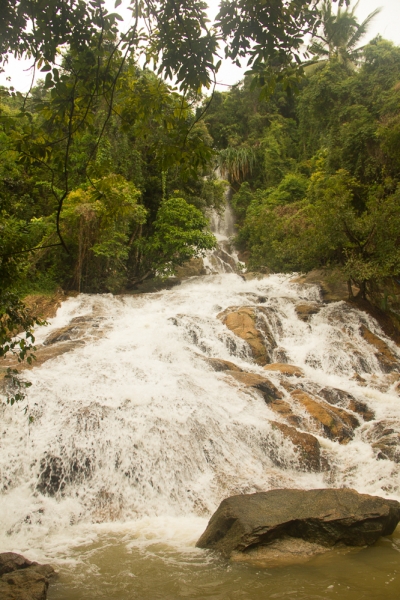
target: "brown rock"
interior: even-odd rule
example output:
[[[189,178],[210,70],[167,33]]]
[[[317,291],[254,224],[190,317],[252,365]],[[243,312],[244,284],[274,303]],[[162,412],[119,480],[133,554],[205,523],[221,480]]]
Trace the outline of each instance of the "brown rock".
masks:
[[[30,561],[21,555],[13,552],[7,552],[3,553],[0,553],[0,576],[1,576],[7,573],[15,571],[20,569],[24,569],[34,565],[37,565],[38,563]]]
[[[268,276],[271,272],[266,269],[265,268],[265,273],[259,272],[249,272],[243,273],[243,278],[247,281],[257,280],[261,280]]]
[[[305,375],[302,369],[296,366],[283,363],[275,363],[264,366],[264,370],[269,371],[276,371],[284,375],[288,376],[292,376],[301,377]]]
[[[265,546],[257,546],[248,549],[244,552],[233,551],[230,558],[232,562],[247,563],[259,568],[272,568],[305,563],[316,556],[330,551],[330,549],[324,546],[310,542],[305,541],[299,538],[285,537],[271,542]]]
[[[68,341],[61,344],[55,344],[51,346],[38,346],[35,352],[35,359],[30,363],[26,362],[19,363],[17,359],[13,358],[8,358],[4,360],[3,365],[4,367],[9,368],[7,367],[15,368],[19,371],[30,369],[39,366],[47,361],[63,354],[74,350],[79,347],[83,346],[84,342],[80,340]]]
[[[324,402],[319,402],[308,394],[301,390],[294,390],[291,394],[294,400],[298,402],[309,414],[316,423],[321,426],[324,432],[330,439],[344,443],[350,442],[354,435],[354,430],[359,424],[358,420],[351,414],[342,409],[329,405]]]
[[[267,379],[259,375],[245,372],[227,372],[227,374],[246,387],[255,389],[261,393],[268,407],[288,422],[291,426],[300,426],[300,418],[294,414],[288,402],[284,400],[281,392]]]
[[[283,400],[276,400],[268,403],[268,407],[274,411],[278,415],[287,421],[291,426],[296,427],[301,426],[301,420],[299,416],[294,413],[290,405],[287,401]]]
[[[49,582],[49,578],[54,574],[54,569],[49,565],[39,565],[38,563],[29,561],[22,556],[14,553],[2,553],[0,556],[0,598],[3,600],[46,600]]]
[[[235,552],[245,552],[260,546],[264,547],[279,540],[290,538],[295,542],[296,538],[327,547],[332,547],[338,544],[353,546],[372,545],[380,536],[391,535],[400,519],[400,502],[358,493],[349,489],[319,489],[312,490],[278,489],[267,492],[235,496],[225,499],[211,518],[205,531],[197,542],[197,547],[215,549],[228,558]]]
[[[368,385],[365,379],[355,372],[352,377],[353,380],[357,381],[358,385],[364,387],[365,387]]]
[[[216,316],[236,335],[246,341],[250,348],[251,353],[256,363],[260,365],[264,365],[271,361],[272,354],[272,350],[276,347],[276,343],[264,319],[257,318],[257,313],[255,307],[231,307]]]
[[[229,361],[217,358],[212,358],[201,356],[201,358],[211,366],[214,371],[218,372],[227,371],[242,372],[243,370],[235,364]]]
[[[324,302],[334,302],[342,300],[346,301],[349,297],[349,292],[346,279],[345,278],[340,270],[330,269],[315,269],[306,274],[291,280],[291,282],[308,286],[317,284],[320,288]],[[357,293],[357,288],[353,288],[353,293]]]
[[[367,406],[367,404],[354,398],[348,401],[348,405],[345,408],[360,415],[366,422],[370,421],[375,419],[375,415],[374,411]]]
[[[237,254],[238,256],[238,260],[242,263],[246,265],[247,265],[248,261],[250,257],[250,251],[246,250],[239,250]],[[246,274],[247,273],[243,274],[246,275]]]
[[[318,313],[321,309],[321,305],[317,303],[313,302],[308,302],[306,303],[300,303],[296,305],[295,310],[299,318],[303,321],[308,322],[311,316]]]
[[[264,398],[267,403],[277,399],[281,399],[283,396],[276,386],[266,378],[256,374],[245,372],[229,371],[227,374],[231,376],[237,381],[247,387],[251,387],[256,389],[261,392]]]
[[[8,367],[15,368],[19,371],[39,366],[49,360],[68,352],[72,351],[86,343],[83,338],[87,332],[91,338],[99,338],[104,334],[103,330],[99,327],[102,317],[86,316],[81,316],[73,319],[67,326],[55,330],[47,337],[42,345],[38,346],[34,353],[35,359],[30,364],[26,361],[21,363],[14,357],[7,358],[3,360],[3,366],[6,370]],[[3,376],[0,374],[0,380],[4,378],[5,370]]]
[[[299,459],[300,469],[307,471],[321,471],[321,466],[320,445],[317,439],[311,434],[299,431],[295,428],[272,420],[271,424],[274,429],[278,429],[286,438],[290,440],[295,447]]]
[[[375,414],[367,405],[367,404],[357,399],[349,393],[339,389],[330,387],[326,387],[319,390],[318,395],[322,396],[326,401],[333,405],[337,405],[360,415],[365,421],[369,421],[375,419]]]
[[[181,266],[177,266],[175,269],[176,275],[179,279],[185,279],[189,277],[197,276],[206,275],[207,271],[204,267],[203,260],[200,258],[192,258]]]
[[[376,349],[375,354],[382,368],[385,372],[389,372],[399,369],[399,362],[397,358],[390,349],[386,343],[380,338],[371,332],[368,328],[363,325],[361,325],[360,333],[366,341]]]
[[[388,419],[374,423],[366,435],[367,440],[371,443],[371,445],[377,452],[377,458],[387,460],[391,460],[397,463],[400,463],[400,423],[392,419]]]

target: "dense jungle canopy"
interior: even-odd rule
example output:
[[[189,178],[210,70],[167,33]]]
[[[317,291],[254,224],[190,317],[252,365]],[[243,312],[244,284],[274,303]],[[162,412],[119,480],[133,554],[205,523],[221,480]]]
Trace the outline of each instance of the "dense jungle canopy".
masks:
[[[132,20],[121,34],[117,0],[114,13],[108,12],[102,0],[52,0],[48,1],[0,0],[0,63],[6,71],[8,54],[31,59],[33,85],[27,95],[7,86],[0,88],[0,356],[14,351],[24,360],[33,341],[28,337],[12,343],[12,334],[24,328],[29,332],[37,319],[25,309],[21,299],[31,291],[52,291],[58,286],[84,292],[118,292],[130,289],[149,276],[172,274],[175,267],[213,247],[216,240],[207,229],[206,208],[220,208],[228,182],[234,190],[233,205],[238,221],[237,242],[248,259],[250,268],[289,272],[323,266],[337,266],[360,294],[385,303],[400,272],[400,49],[379,37],[360,47],[371,17],[359,25],[349,2],[297,0],[222,0],[215,24],[208,23],[205,3],[199,0],[131,0]],[[215,82],[222,55],[222,42],[226,58],[248,64],[245,80],[227,92],[215,92]],[[217,166],[227,182],[216,178]]]

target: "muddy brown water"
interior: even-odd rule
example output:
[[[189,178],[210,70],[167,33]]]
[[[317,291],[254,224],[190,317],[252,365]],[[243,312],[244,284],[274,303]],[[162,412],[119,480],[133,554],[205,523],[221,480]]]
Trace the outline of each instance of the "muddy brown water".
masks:
[[[48,600],[173,600],[178,599],[203,600],[262,600],[267,599],[318,600],[339,598],[345,600],[397,600],[400,596],[400,527],[392,537],[381,539],[375,546],[347,551],[333,551],[313,559],[306,564],[281,567],[270,569],[232,563],[208,551],[189,549],[178,551],[164,544],[151,544],[144,549],[132,547],[128,536],[106,535],[92,544],[83,545],[68,555],[70,560],[75,561],[75,565],[69,563],[59,569],[59,577],[50,584]]]

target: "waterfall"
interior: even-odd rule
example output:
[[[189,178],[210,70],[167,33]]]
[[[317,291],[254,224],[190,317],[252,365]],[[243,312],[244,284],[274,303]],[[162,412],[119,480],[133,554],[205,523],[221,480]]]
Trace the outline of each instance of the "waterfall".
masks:
[[[229,194],[227,194],[226,202],[222,211],[218,212],[217,210],[213,209],[209,211],[209,215],[210,227],[217,240],[217,249],[207,253],[207,255],[203,260],[204,266],[208,274],[225,273],[236,273],[239,269],[239,261],[232,242],[235,232],[234,214],[229,201]]]
[[[400,467],[396,453],[400,423],[399,378],[400,353],[396,345],[384,335],[375,320],[342,301],[323,305],[318,286],[293,283],[290,276],[276,275],[246,281],[236,273],[223,273],[189,279],[173,289],[146,295],[82,295],[66,300],[48,325],[37,330],[38,346],[60,348],[53,358],[28,372],[32,385],[27,394],[27,414],[17,406],[1,406],[0,468],[1,478],[0,512],[2,523],[0,542],[2,550],[33,551],[33,558],[51,557],[60,545],[64,547],[93,538],[93,527],[108,526],[117,528],[129,523],[136,536],[160,535],[165,541],[180,522],[181,542],[193,546],[206,521],[225,496],[281,487],[312,488],[346,486],[362,492],[400,499]],[[246,373],[265,376],[279,390],[281,401],[294,408],[299,430],[312,434],[319,441],[323,469],[313,470],[302,468],[295,447],[274,423],[290,424],[283,413],[278,415],[256,387],[244,386],[228,372],[214,370],[209,358],[230,361]],[[248,343],[228,329],[219,315],[229,307],[251,307],[270,346],[270,362],[293,364],[301,370],[301,377],[284,378],[278,371],[266,371],[253,360]],[[292,387],[313,397],[324,406],[342,407],[359,425],[345,443],[329,438],[295,399]],[[371,340],[386,348],[389,358],[383,362]],[[225,242],[233,228],[231,224],[221,238]],[[370,416],[364,420],[356,406]],[[312,308],[304,318],[304,304]],[[222,222],[229,223],[229,208]],[[352,399],[349,405],[342,404],[347,397]]]

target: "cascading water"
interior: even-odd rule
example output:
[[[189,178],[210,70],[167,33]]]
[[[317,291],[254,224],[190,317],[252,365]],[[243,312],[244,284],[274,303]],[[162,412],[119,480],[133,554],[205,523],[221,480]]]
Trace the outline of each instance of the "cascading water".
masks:
[[[203,259],[204,267],[209,274],[222,273],[234,273],[238,271],[238,257],[233,247],[232,240],[235,234],[234,215],[229,202],[229,192],[226,203],[222,212],[219,212],[214,209],[210,211],[209,217],[210,227],[217,240],[218,244],[216,249],[208,253],[206,257]]]
[[[400,356],[397,346],[385,337],[375,320],[343,302],[322,305],[318,287],[293,284],[288,276],[278,275],[247,281],[232,272],[189,279],[171,290],[138,296],[82,295],[66,300],[51,323],[37,332],[37,343],[64,345],[77,341],[73,348],[29,372],[28,412],[33,418],[32,424],[20,408],[2,406],[1,450],[0,551],[19,551],[32,559],[49,561],[61,568],[61,579],[50,588],[49,600],[79,600],[95,598],[266,598],[286,598],[395,598],[400,586],[395,559],[400,548],[400,537],[381,543],[382,569],[374,548],[350,558],[338,556],[332,573],[321,558],[312,571],[291,569],[261,572],[243,564],[234,566],[193,547],[211,514],[225,496],[280,487],[352,487],[362,492],[400,499],[400,466],[397,451],[400,411],[398,389]],[[293,364],[303,371],[294,386],[322,402],[342,389],[370,415],[366,420],[349,408],[348,412],[360,422],[345,444],[329,438],[291,394],[290,384],[277,372],[266,372],[252,360],[249,346],[226,327],[217,315],[228,307],[250,306],[269,332],[272,361]],[[319,440],[323,469],[311,471],[303,468],[293,444],[272,423],[287,421],[269,406],[256,388],[243,386],[226,372],[215,372],[205,358],[229,359],[246,372],[267,376],[295,412],[300,429],[310,432]],[[381,362],[371,338],[381,340],[390,353],[390,362]],[[299,307],[303,302],[317,307],[306,320],[299,318]]]

